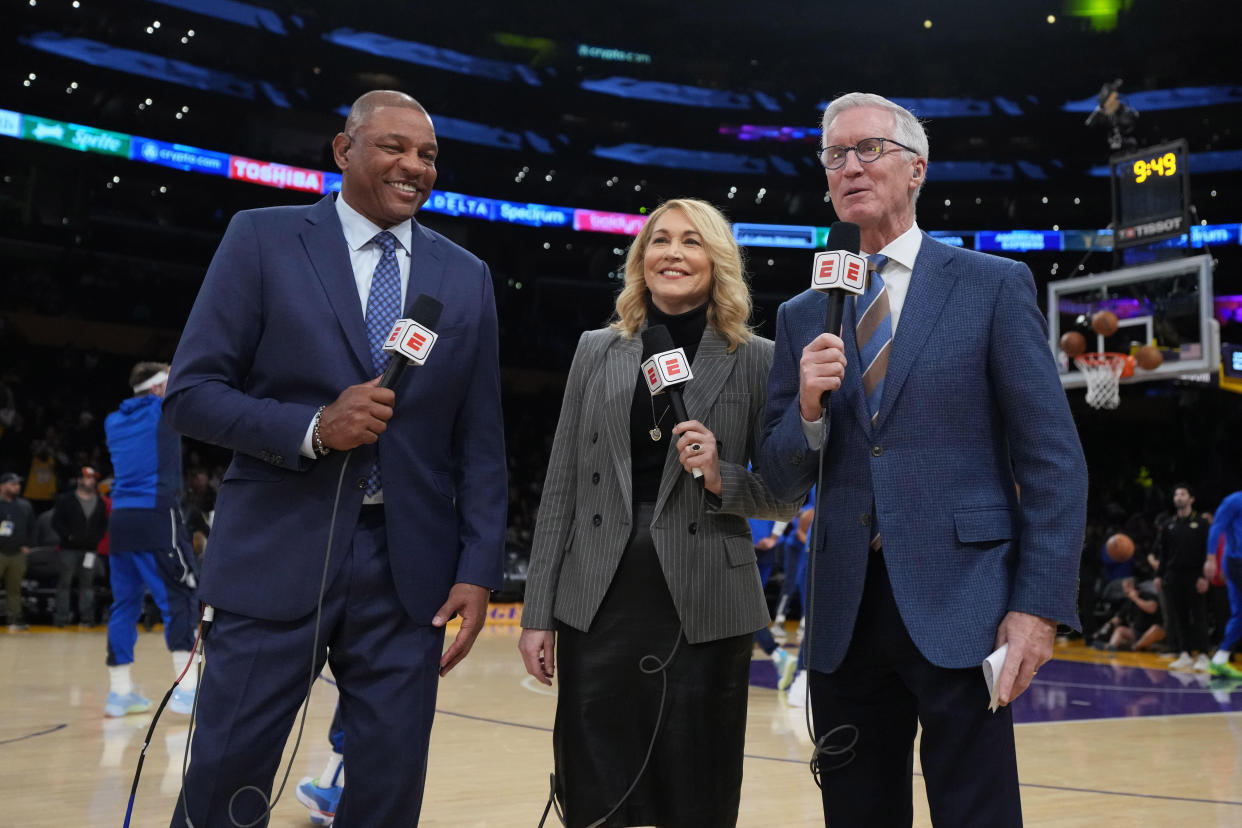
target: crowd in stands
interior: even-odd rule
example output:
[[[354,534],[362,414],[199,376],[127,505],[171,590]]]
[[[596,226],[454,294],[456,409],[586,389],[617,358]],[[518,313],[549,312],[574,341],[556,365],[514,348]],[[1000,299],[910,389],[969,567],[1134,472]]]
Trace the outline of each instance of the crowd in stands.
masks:
[[[25,597],[30,621],[94,625],[105,621],[109,603],[105,537],[91,582],[94,601],[80,594],[71,601],[68,584],[60,587],[60,610],[55,596],[64,568],[53,517],[57,496],[76,491],[86,468],[98,473],[98,489],[106,504],[112,470],[101,423],[127,394],[126,379],[134,357],[93,348],[40,346],[0,319],[0,474],[16,474],[21,480],[21,496],[34,506],[33,552],[25,577],[29,593]],[[1170,630],[1165,596],[1158,587],[1164,530],[1173,515],[1171,493],[1148,481],[1127,481],[1093,492],[1082,556],[1080,613],[1085,640],[1100,648],[1183,652],[1185,630]],[[509,478],[507,578],[502,600],[520,600],[553,432],[560,408],[559,389],[544,378],[524,378],[512,384],[504,399]],[[183,510],[199,555],[204,552],[216,493],[229,460],[227,451],[185,439]],[[1204,592],[1204,621],[1209,649],[1219,643],[1230,609],[1219,566]],[[1134,554],[1125,560],[1113,560],[1106,549],[1106,540],[1119,532],[1133,540]],[[785,602],[776,608],[783,622],[792,596],[791,620],[801,617],[795,589],[785,588]],[[777,560],[770,592],[774,605],[780,600],[783,562]]]
[[[135,358],[91,349],[40,347],[6,327],[0,316],[0,473],[20,477],[19,495],[32,505],[35,525],[31,559],[25,573],[27,622],[96,625],[105,621],[110,599],[106,569],[106,538],[98,550],[98,568],[91,571],[92,602],[76,603],[57,617],[54,608],[59,569],[58,539],[52,521],[56,497],[76,491],[84,468],[98,471],[98,490],[106,503],[113,470],[105,442],[102,420],[130,394],[125,382]],[[552,391],[534,390],[505,398],[509,478],[508,583],[503,597],[519,600],[552,434],[559,412],[560,396]],[[204,551],[216,494],[231,456],[226,451],[187,439],[183,441],[185,478],[182,508],[198,554]],[[74,567],[74,582],[82,580]]]

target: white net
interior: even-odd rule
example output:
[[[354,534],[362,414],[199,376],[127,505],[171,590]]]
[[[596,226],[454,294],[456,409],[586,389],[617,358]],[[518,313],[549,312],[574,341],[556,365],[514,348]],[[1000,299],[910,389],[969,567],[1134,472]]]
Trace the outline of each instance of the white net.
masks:
[[[1086,401],[1092,407],[1098,409],[1113,409],[1118,407],[1120,402],[1119,381],[1125,367],[1125,357],[1119,354],[1088,352],[1075,357],[1074,363],[1083,374],[1087,382]]]

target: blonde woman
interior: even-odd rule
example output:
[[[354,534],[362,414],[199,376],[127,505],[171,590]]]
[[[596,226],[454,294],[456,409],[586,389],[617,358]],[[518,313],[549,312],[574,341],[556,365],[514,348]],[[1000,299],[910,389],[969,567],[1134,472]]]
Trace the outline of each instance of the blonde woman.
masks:
[[[529,674],[549,686],[560,665],[555,734],[556,793],[570,828],[592,825],[734,826],[739,803],[752,634],[770,621],[746,518],[789,519],[799,504],[778,502],[749,466],[760,435],[773,342],[753,335],[747,325],[751,304],[740,253],[726,219],[710,203],[678,198],[658,207],[631,246],[612,325],[582,334],[571,368],[539,512],[528,577],[519,648]],[[693,380],[684,387],[688,422],[675,422],[665,394],[652,398],[639,372],[644,329],[663,324],[691,361]],[[702,470],[702,486],[689,472]]]

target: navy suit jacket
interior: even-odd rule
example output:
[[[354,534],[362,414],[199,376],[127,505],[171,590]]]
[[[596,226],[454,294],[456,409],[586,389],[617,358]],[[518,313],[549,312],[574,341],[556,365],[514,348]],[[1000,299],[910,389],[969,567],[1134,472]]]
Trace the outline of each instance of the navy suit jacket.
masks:
[[[924,235],[892,346],[879,415],[873,427],[863,391],[854,328],[857,319],[853,299],[847,299],[842,334],[848,364],[841,389],[831,395],[818,523],[821,536],[815,559],[810,665],[827,673],[839,666],[851,639],[867,566],[874,511],[896,601],[908,631],[926,659],[950,669],[978,665],[992,650],[998,625],[1008,611],[1023,611],[1077,627],[1076,595],[1087,491],[1086,462],[1049,347],[1031,273],[1022,263],[947,246]],[[826,298],[809,290],[780,306],[760,468],[775,496],[788,499],[806,492],[815,481],[819,452],[810,450],[802,430],[798,403],[799,361],[803,348],[824,330]]]
[[[163,409],[171,424],[185,435],[235,451],[223,479],[199,593],[204,602],[229,611],[277,621],[298,619],[313,611],[318,595],[334,500],[345,454],[337,451],[315,461],[300,455],[300,446],[317,407],[333,402],[344,388],[374,378],[360,303],[347,246],[331,195],[313,205],[242,211],[233,218],[210,266],[176,351]],[[345,556],[360,512],[366,476],[377,450],[381,461],[390,564],[397,591],[412,619],[428,623],[456,581],[497,588],[501,583],[507,490],[499,380],[497,319],[490,272],[482,261],[442,236],[414,222],[407,306],[422,292],[443,302],[436,343],[424,367],[407,371],[398,384],[394,415],[377,444],[355,448],[345,470],[331,553],[330,581]]]

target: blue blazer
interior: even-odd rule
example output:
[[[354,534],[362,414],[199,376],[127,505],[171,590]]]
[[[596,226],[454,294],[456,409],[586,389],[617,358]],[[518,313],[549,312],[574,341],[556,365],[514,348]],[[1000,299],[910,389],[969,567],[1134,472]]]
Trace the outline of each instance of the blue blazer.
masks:
[[[219,608],[269,620],[294,620],[315,609],[343,452],[313,461],[300,454],[300,446],[317,407],[333,402],[344,388],[374,378],[362,312],[348,250],[331,195],[313,205],[241,211],[232,219],[207,273],[175,354],[164,410],[171,424],[187,436],[234,450],[234,457],[223,478],[199,593],[202,600]],[[501,585],[507,490],[499,380],[497,323],[491,276],[485,263],[442,236],[414,222],[407,304],[424,292],[443,302],[436,343],[425,366],[407,371],[398,385],[394,416],[377,444],[355,448],[346,467],[331,554],[330,580],[342,562],[358,520],[367,473],[378,450],[383,473],[386,523],[393,580],[404,607],[416,621],[429,622],[456,581],[496,588]]]
[[[947,246],[924,234],[892,348],[879,415],[873,427],[863,392],[854,327],[857,319],[853,300],[847,299],[842,333],[848,362],[842,388],[831,396],[818,524],[821,536],[815,559],[810,665],[829,673],[841,663],[851,639],[867,566],[874,510],[897,605],[914,642],[931,662],[950,669],[977,666],[992,650],[998,625],[1009,610],[1023,611],[1077,627],[1076,595],[1087,491],[1086,462],[1048,344],[1046,322],[1036,303],[1035,282],[1022,263]],[[803,348],[824,330],[826,298],[809,290],[780,307],[759,468],[776,496],[787,500],[806,492],[816,479],[819,452],[808,449],[798,409],[799,361]]]

